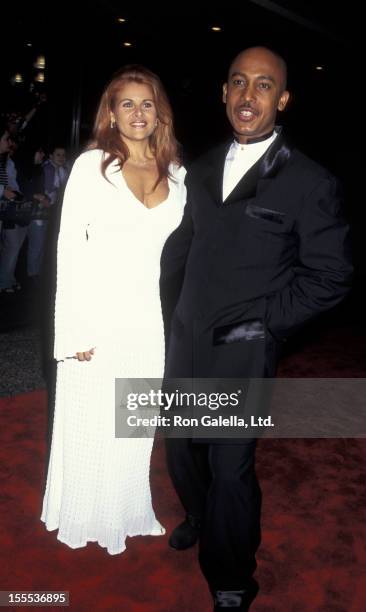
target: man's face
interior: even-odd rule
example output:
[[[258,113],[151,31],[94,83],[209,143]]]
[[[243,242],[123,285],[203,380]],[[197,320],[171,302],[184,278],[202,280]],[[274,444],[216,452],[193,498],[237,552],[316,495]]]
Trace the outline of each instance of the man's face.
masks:
[[[284,110],[290,94],[285,90],[285,71],[279,59],[268,50],[260,48],[254,48],[241,53],[234,61],[229,72],[228,82],[223,86],[223,100],[226,105],[226,112],[235,134],[240,143],[246,143],[249,138],[255,138],[263,136],[272,130],[275,124],[277,111]]]
[[[22,118],[20,114],[16,113],[11,113],[8,118],[8,126],[9,132],[11,136],[15,136],[21,124]]]
[[[11,148],[11,139],[10,135],[8,131],[4,131],[6,132],[1,136],[0,141],[0,154],[7,153],[9,153]]]
[[[66,162],[66,153],[65,149],[61,148],[56,148],[50,156],[51,161],[55,164],[59,166],[63,166]]]

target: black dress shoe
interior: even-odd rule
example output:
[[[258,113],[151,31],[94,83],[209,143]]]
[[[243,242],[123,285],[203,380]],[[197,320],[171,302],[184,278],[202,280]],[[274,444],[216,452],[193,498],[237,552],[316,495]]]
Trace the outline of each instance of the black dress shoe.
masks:
[[[184,521],[174,529],[169,539],[169,545],[173,548],[179,550],[183,550],[187,549],[191,547],[195,544],[199,537],[201,522],[199,518],[187,513],[185,521]]]
[[[214,612],[219,612],[224,608],[231,608],[238,612],[247,612],[249,609],[259,590],[258,583],[253,579],[251,579],[244,589],[233,591],[212,591],[214,598]]]

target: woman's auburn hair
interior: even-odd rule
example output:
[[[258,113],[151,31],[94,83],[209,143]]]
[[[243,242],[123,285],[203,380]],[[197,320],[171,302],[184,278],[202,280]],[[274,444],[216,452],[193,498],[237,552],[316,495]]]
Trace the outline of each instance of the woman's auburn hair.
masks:
[[[106,173],[107,167],[117,159],[121,170],[129,155],[128,147],[123,141],[117,128],[111,126],[111,114],[115,109],[118,94],[125,82],[133,82],[150,86],[153,93],[153,97],[157,112],[158,124],[150,138],[150,148],[155,157],[158,170],[158,177],[154,189],[162,179],[170,176],[169,169],[169,164],[173,162],[180,165],[178,150],[178,143],[175,137],[173,125],[173,115],[170,103],[164,88],[158,76],[148,69],[140,65],[126,65],[115,74],[103,92],[95,120],[93,135],[93,139],[87,149],[101,149],[104,153],[101,169],[103,175],[107,180]]]

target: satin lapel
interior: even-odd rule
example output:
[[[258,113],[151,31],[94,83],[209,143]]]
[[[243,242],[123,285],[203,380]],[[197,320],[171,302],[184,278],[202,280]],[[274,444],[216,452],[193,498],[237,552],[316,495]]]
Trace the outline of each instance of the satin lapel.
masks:
[[[248,170],[242,178],[237,184],[229,195],[224,202],[224,206],[229,205],[235,201],[247,199],[254,197],[256,195],[257,187],[258,182],[261,177],[260,171],[261,169],[261,158]]]
[[[281,130],[276,139],[261,158],[257,161],[241,179],[225,201],[224,206],[229,205],[236,201],[255,197],[257,193],[263,191],[270,182],[270,180],[276,176],[288,160],[291,154],[292,146],[284,137]]]
[[[228,141],[216,150],[210,166],[209,172],[203,181],[211,196],[217,205],[218,206],[222,206],[223,202],[223,196],[222,192],[223,178],[224,167],[227,153],[231,145],[232,141]]]

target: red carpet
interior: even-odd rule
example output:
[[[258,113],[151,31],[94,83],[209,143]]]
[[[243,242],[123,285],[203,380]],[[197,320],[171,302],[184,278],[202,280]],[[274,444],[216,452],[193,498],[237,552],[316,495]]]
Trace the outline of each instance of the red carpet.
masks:
[[[251,609],[256,612],[365,612],[366,605],[366,440],[343,439],[337,440],[263,440],[259,442],[257,456],[258,472],[263,492],[263,523],[262,543],[258,556],[259,565],[256,575],[262,589]],[[46,396],[42,391],[0,400],[1,420],[1,526],[0,536],[2,564],[0,590],[69,590],[71,610],[122,610],[128,612],[207,612],[211,610],[211,600],[198,568],[195,550],[176,552],[167,547],[167,536],[129,539],[126,553],[112,557],[94,543],[80,550],[71,550],[56,540],[56,532],[47,532],[39,521],[45,460]],[[365,344],[353,337],[353,360],[346,361],[350,344],[343,350],[343,359],[338,369],[332,339],[326,335],[322,340],[322,348],[308,346],[301,356],[292,356],[282,364],[282,375],[301,375],[304,368],[307,375],[331,376],[364,376],[360,361]],[[158,442],[152,464],[153,496],[158,516],[169,532],[181,517],[181,510],[166,474],[163,447]],[[342,345],[342,331],[337,339]]]

